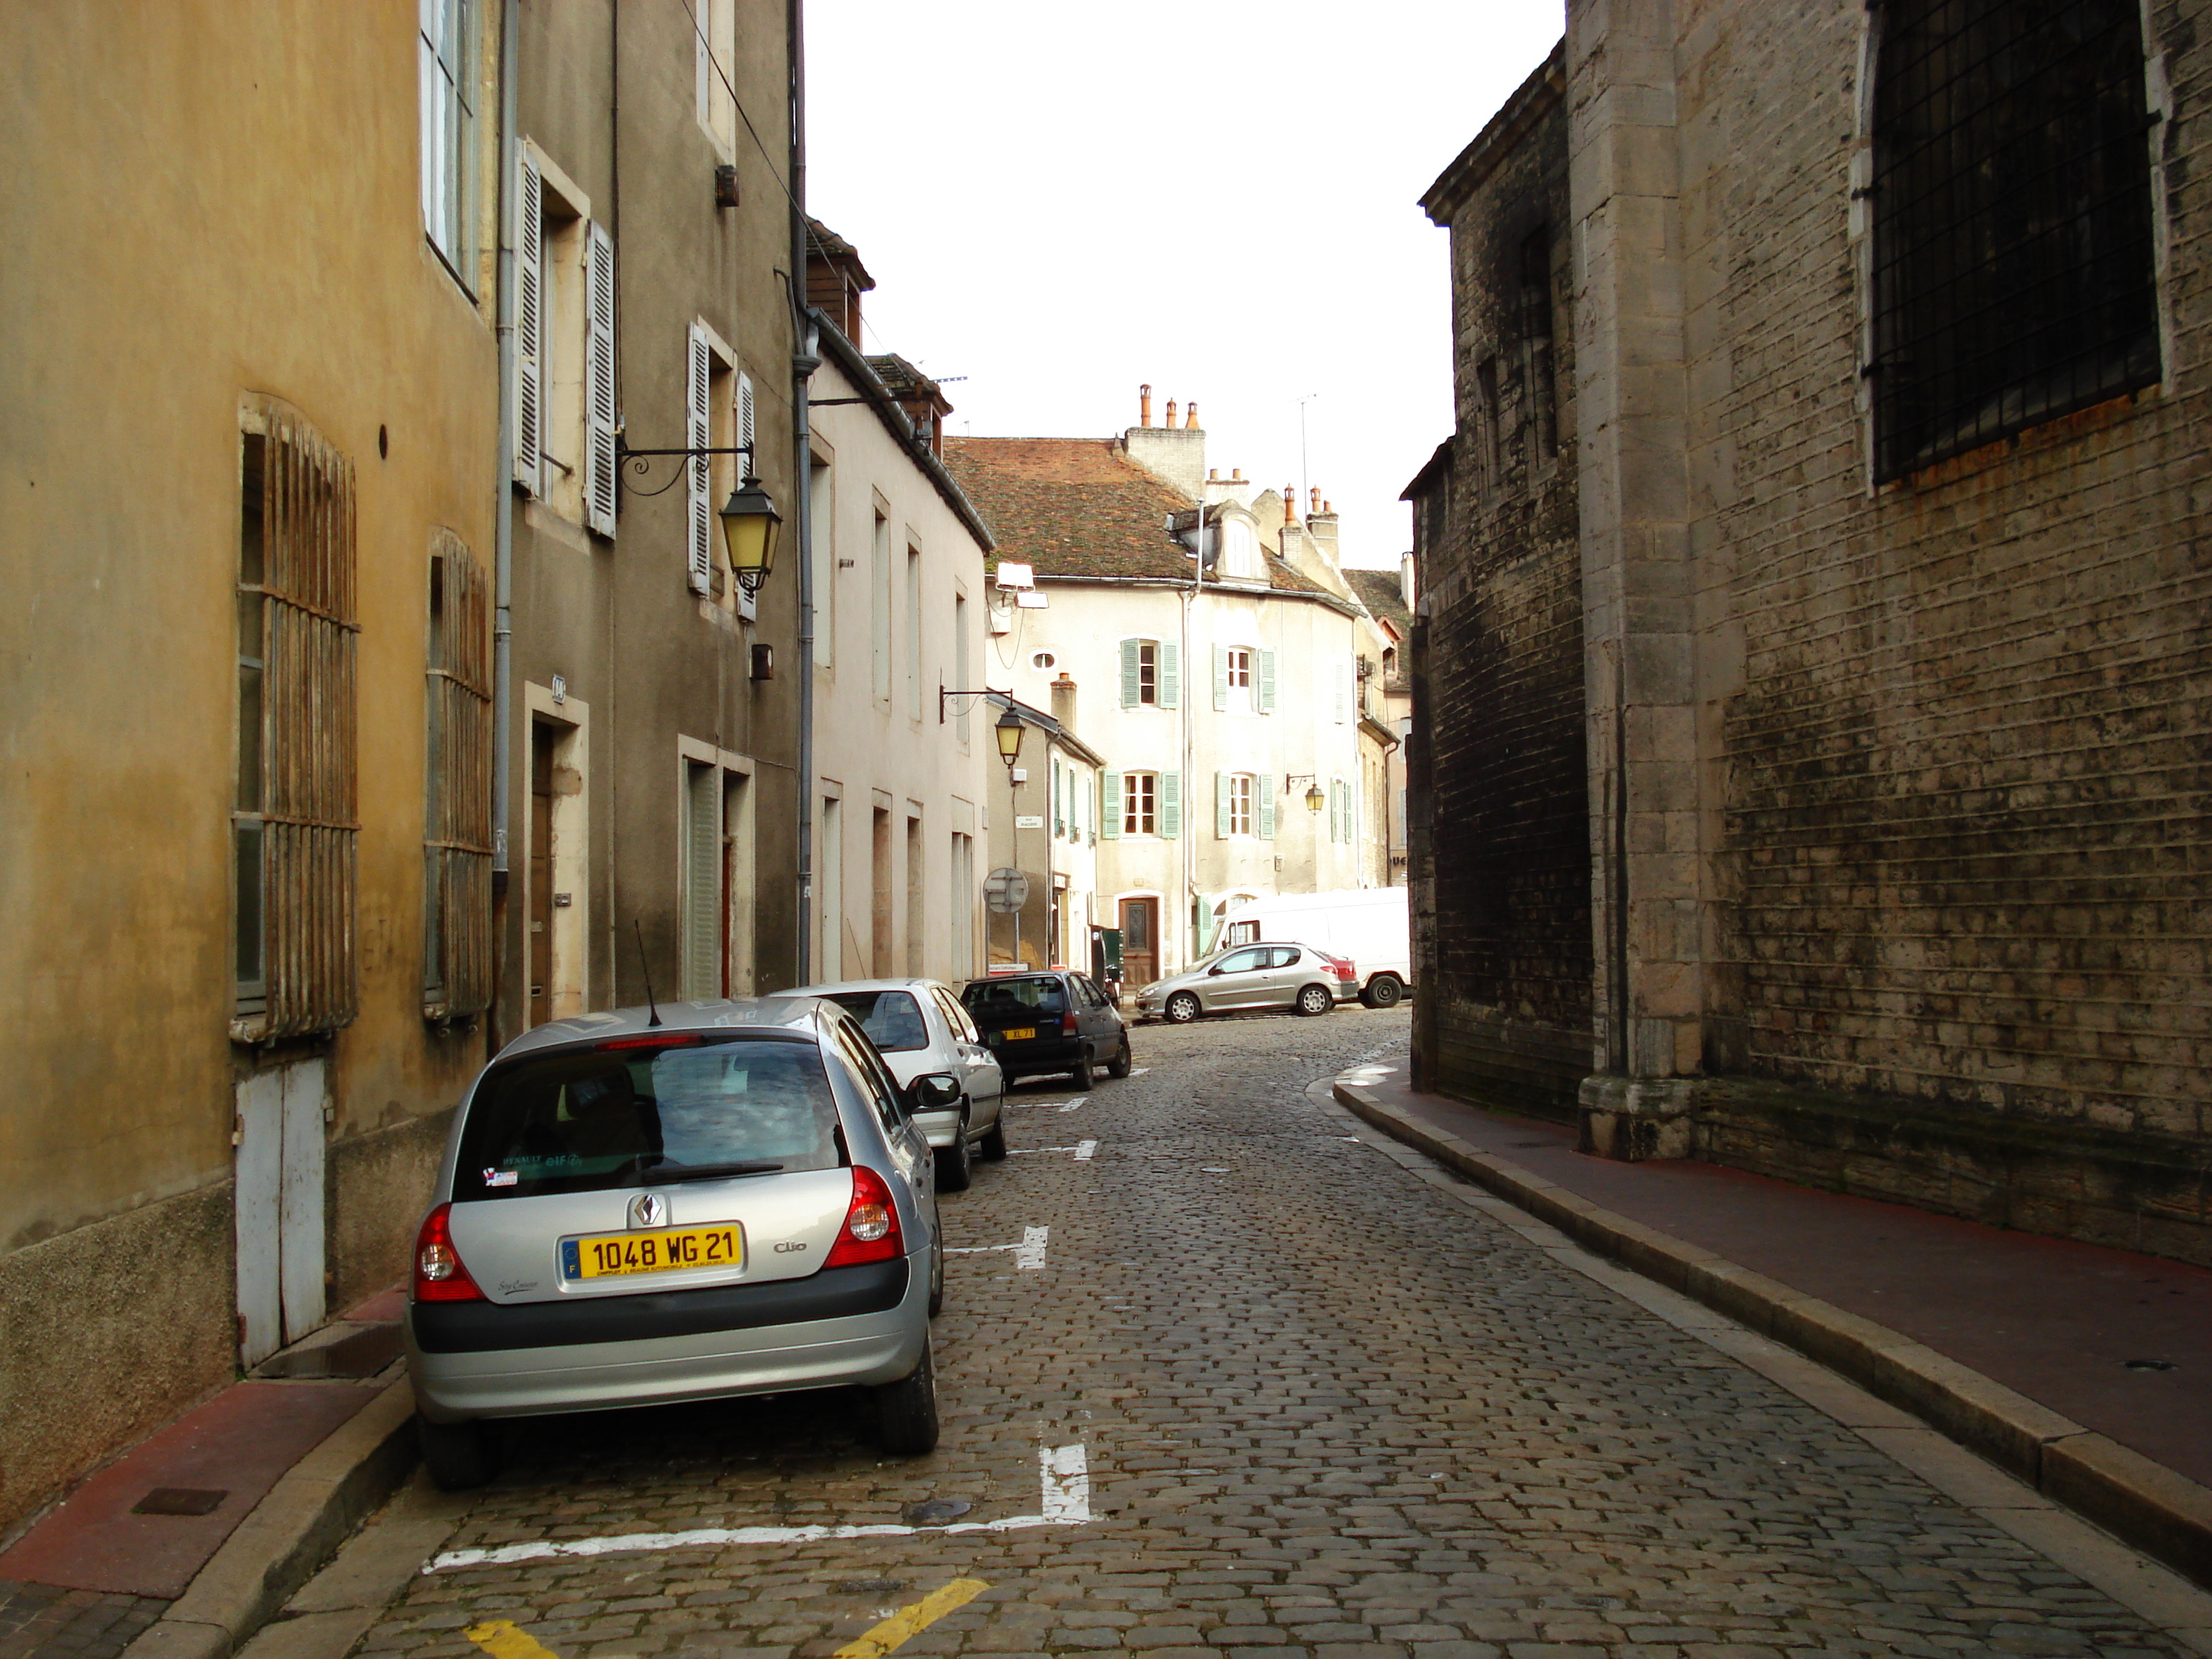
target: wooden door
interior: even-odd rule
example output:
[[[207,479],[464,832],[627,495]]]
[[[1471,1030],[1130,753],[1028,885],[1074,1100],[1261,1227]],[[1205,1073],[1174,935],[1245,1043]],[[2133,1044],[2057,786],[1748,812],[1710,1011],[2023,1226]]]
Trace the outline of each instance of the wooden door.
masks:
[[[1123,983],[1138,988],[1154,981],[1158,976],[1158,899],[1150,898],[1121,900],[1119,911],[1122,940]]]

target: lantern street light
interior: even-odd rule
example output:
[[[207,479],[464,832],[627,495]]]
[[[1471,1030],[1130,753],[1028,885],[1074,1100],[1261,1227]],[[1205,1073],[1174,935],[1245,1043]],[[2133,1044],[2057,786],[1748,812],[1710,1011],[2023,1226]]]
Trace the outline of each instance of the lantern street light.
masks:
[[[1316,780],[1310,784],[1304,799],[1310,812],[1317,814],[1322,811],[1325,802],[1325,797]]]
[[[1012,707],[1007,707],[995,724],[994,729],[1000,757],[1008,769],[1010,775],[1018,758],[1026,726]]]
[[[773,501],[750,471],[720,512],[730,568],[749,599],[753,597],[772,571],[782,520]]]

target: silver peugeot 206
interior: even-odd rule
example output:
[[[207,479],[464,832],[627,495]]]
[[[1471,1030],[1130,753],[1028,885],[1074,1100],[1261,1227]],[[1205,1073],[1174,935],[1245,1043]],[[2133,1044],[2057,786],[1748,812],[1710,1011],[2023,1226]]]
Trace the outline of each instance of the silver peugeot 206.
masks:
[[[902,1089],[852,1016],[830,1001],[793,996],[627,1010],[554,1021],[522,1036],[492,1060],[463,1100],[416,1244],[406,1334],[421,1449],[431,1476],[447,1488],[480,1484],[497,1472],[494,1419],[855,1384],[872,1389],[880,1443],[898,1455],[928,1452],[938,1434],[928,1322],[942,1303],[943,1260],[931,1150],[913,1120],[958,1097],[957,1079],[924,1074]]]

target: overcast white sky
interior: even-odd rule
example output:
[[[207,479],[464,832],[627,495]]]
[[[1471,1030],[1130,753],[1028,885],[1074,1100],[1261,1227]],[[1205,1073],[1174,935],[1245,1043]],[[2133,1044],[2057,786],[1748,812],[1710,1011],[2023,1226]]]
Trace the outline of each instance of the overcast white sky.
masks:
[[[1450,428],[1447,246],[1416,200],[1553,45],[1564,27],[1560,0],[1126,0],[1113,9],[1031,0],[817,0],[807,9],[810,210],[856,246],[879,286],[865,301],[866,351],[898,351],[948,384],[955,434],[1109,436],[1137,422],[1137,386],[1152,384],[1157,421],[1168,398],[1199,400],[1209,465],[1278,486],[1300,477],[1299,399],[1306,394],[1308,472],[1340,512],[1347,562],[1391,565],[1410,540],[1401,489]]]

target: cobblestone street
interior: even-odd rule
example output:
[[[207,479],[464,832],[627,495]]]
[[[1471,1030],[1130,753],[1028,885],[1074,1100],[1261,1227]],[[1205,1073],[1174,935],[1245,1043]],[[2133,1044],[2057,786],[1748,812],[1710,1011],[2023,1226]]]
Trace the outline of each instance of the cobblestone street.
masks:
[[[713,1543],[448,1565],[418,1577],[361,1644],[363,1655],[514,1659],[515,1635],[485,1635],[500,1620],[562,1659],[683,1654],[822,1659],[957,1579],[986,1586],[903,1643],[901,1654],[1067,1654],[1121,1649],[1176,1659],[1747,1659],[1777,1654],[2180,1654],[2166,1636],[1761,1375],[1582,1273],[1370,1144],[1307,1085],[1404,1045],[1405,1009],[1138,1029],[1135,1076],[1081,1097],[1039,1080],[1017,1089],[1009,1158],[943,1201],[955,1254],[936,1345],[945,1438],[927,1459],[884,1460],[860,1431],[864,1402],[851,1394],[535,1421],[510,1431],[507,1473],[471,1505],[446,1554],[713,1528],[911,1527],[879,1536]]]

